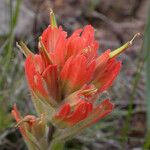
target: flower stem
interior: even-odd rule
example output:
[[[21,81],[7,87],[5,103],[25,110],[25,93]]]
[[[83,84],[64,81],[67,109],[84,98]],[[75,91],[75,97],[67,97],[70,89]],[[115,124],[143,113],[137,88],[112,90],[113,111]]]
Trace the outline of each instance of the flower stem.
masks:
[[[64,142],[59,141],[57,142],[52,142],[49,150],[63,150],[64,148]]]

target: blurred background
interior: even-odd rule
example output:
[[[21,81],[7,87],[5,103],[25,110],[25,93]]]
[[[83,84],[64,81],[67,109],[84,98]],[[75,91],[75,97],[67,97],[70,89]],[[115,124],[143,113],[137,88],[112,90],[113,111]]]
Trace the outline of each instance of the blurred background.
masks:
[[[134,34],[138,32],[141,32],[141,37],[136,39],[133,46],[124,52],[118,59],[123,60],[123,65],[120,74],[108,92],[104,92],[102,96],[110,97],[111,101],[115,103],[115,110],[109,116],[66,143],[65,150],[137,150],[150,149],[150,66],[150,4],[150,0],[67,0],[0,0],[0,150],[25,150],[27,149],[18,130],[14,128],[15,123],[10,114],[13,104],[16,102],[22,114],[34,114],[34,111],[27,85],[24,73],[24,56],[16,46],[16,41],[24,41],[33,52],[37,52],[38,38],[49,23],[49,9],[53,8],[59,25],[62,25],[63,29],[70,35],[75,29],[80,28],[87,24],[93,25],[95,29],[95,37],[100,42],[99,54],[108,49],[115,49],[119,47],[124,43],[131,39]]]

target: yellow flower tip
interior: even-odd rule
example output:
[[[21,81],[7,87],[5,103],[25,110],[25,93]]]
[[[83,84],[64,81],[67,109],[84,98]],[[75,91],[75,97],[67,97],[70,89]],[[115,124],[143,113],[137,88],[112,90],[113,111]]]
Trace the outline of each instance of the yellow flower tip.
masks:
[[[39,46],[39,51],[41,51],[41,50],[45,52],[47,52],[47,51],[42,41],[42,37],[40,35],[39,39],[38,48]]]
[[[128,48],[133,45],[133,40],[134,42],[135,38],[140,36],[140,33],[136,33],[130,41],[129,41],[119,48],[118,48],[110,53],[109,56],[111,58],[113,58],[117,56]]]
[[[39,50],[41,53],[42,54],[43,54],[48,61],[48,62],[52,63],[51,59],[50,58],[49,54],[44,45],[42,41],[42,37],[40,35],[39,40],[39,45],[38,43]]]
[[[39,48],[40,52],[41,50],[45,52],[47,52],[47,51],[42,41],[42,37],[40,35],[39,40],[39,46],[38,44]]]
[[[26,44],[21,41],[22,42],[17,43],[19,42],[16,42],[16,46],[21,50],[26,57],[31,54],[33,54],[26,45]]]
[[[81,91],[81,94],[88,95],[93,93],[93,94],[97,92],[99,90],[96,88],[91,88],[93,89],[89,89]]]
[[[133,37],[129,42],[130,46],[134,45],[133,44],[133,40],[134,42],[135,38],[139,37],[141,34],[140,33],[136,33]]]
[[[40,35],[39,40],[38,46],[40,50],[41,47],[42,48],[43,43],[42,42],[42,37]]]
[[[52,9],[50,7],[50,24],[52,27],[56,27],[57,29],[57,24],[55,15]]]

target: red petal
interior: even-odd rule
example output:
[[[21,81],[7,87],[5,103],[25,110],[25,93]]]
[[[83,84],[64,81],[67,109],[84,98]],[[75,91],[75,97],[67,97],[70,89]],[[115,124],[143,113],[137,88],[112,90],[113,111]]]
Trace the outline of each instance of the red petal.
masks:
[[[110,67],[107,73],[104,73],[102,77],[98,79],[100,80],[97,82],[101,83],[101,85],[99,89],[99,92],[101,92],[108,89],[112,84],[113,82],[116,78],[121,68],[121,62],[119,62],[115,63],[115,64],[112,68]]]
[[[86,25],[88,26],[85,26],[83,31],[81,37],[82,38],[86,41],[85,43],[85,47],[91,45],[89,44],[93,43],[94,39],[94,28],[90,25]]]
[[[69,125],[73,125],[84,119],[87,115],[88,113],[87,106],[88,106],[86,102],[81,102],[76,108],[73,113],[66,117],[63,121],[69,123]]]
[[[104,100],[100,105],[95,108],[91,114],[91,115],[95,114],[99,114],[100,115],[96,118],[94,118],[92,122],[91,123],[91,124],[95,123],[106,116],[107,115],[111,112],[112,112],[114,106],[113,105],[109,100]]]
[[[65,104],[62,106],[61,107],[59,111],[55,116],[57,118],[61,119],[62,120],[68,115],[69,115],[71,108],[70,109],[70,104]]]
[[[87,102],[87,110],[89,115],[91,113],[93,109],[93,105],[91,103]]]
[[[54,54],[54,58],[53,62],[57,64],[58,66],[62,67],[64,65],[65,61],[65,53],[66,43],[66,39],[62,36],[60,36],[58,40],[58,45],[57,43],[53,56]]]
[[[48,90],[49,95],[56,101],[59,101],[59,97],[58,82],[57,67],[57,65],[49,65],[44,71],[42,74],[42,76],[45,82],[46,86]]]
[[[96,67],[94,75],[93,79],[94,78],[97,78],[95,77],[100,75],[100,73],[101,73],[105,70],[107,63],[110,58],[109,57],[110,50],[108,50],[102,54],[97,58],[96,63]]]
[[[17,122],[19,122],[21,119],[20,114],[17,108],[16,104],[14,104],[12,112],[11,112],[13,117],[14,117]]]
[[[111,59],[109,57],[110,50],[108,50],[100,56],[97,60],[96,68],[93,76],[93,83],[99,90],[99,92],[101,92],[105,90],[111,86],[113,81],[114,81],[118,74],[120,70],[121,66],[121,62],[117,61],[115,58]]]
[[[84,53],[84,55],[89,59],[87,60],[92,60],[97,55],[98,43],[98,42],[94,40],[94,28],[90,25],[86,25],[82,33],[82,29],[79,29],[74,32],[67,40],[67,44],[66,59],[66,61],[69,57],[78,55]]]
[[[22,119],[18,110],[16,104],[13,106],[13,110],[11,112],[12,116],[13,116],[17,123],[21,121],[21,119]],[[28,139],[27,135],[23,126],[19,126],[19,129],[22,134],[26,140],[27,139]]]
[[[30,87],[33,91],[37,91],[36,90],[40,92],[43,96],[47,96],[47,93],[45,89],[44,88],[42,79],[41,75],[44,69],[44,65],[42,59],[40,55],[29,55],[26,60],[25,63],[25,69],[26,77]]]
[[[104,100],[100,105],[93,109],[93,110],[88,116],[85,121],[86,122],[88,122],[81,128],[86,128],[86,127],[91,125],[95,123],[106,116],[111,112],[112,112],[113,108],[113,104],[108,100]],[[84,120],[83,121],[84,123]]]
[[[77,56],[73,58],[72,57],[69,59],[68,60],[65,64],[60,74],[61,80],[65,82],[66,84],[67,82],[67,90],[70,90],[70,92],[74,92],[72,91],[77,90],[80,88],[91,79],[93,73],[95,68],[95,63],[94,61],[89,64],[88,66],[87,62],[87,58],[85,56],[81,55]]]
[[[41,75],[40,74],[36,74],[34,77],[35,91],[36,89],[39,93],[40,92],[41,95],[45,97],[48,97],[48,92],[46,88],[44,87],[44,83]]]
[[[59,43],[59,39],[61,38],[65,40],[66,36],[67,36],[66,32],[63,31],[61,27],[57,28],[49,26],[48,27],[48,28],[44,30],[43,34],[42,35],[42,41],[45,47],[48,51],[49,52],[53,52],[55,50]]]
[[[69,57],[74,56],[81,53],[84,47],[84,42],[82,38],[81,39],[80,35],[82,31],[82,29],[80,29],[76,30],[67,40],[67,42],[66,49],[67,49],[66,54],[66,61]],[[78,44],[79,43],[81,44]]]

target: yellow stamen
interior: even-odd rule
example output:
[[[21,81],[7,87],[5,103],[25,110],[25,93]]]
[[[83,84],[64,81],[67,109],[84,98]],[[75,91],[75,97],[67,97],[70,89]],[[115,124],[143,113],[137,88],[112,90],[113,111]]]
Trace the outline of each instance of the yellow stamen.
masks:
[[[91,47],[89,45],[87,48],[83,49],[83,53],[85,54],[92,51]]]
[[[93,89],[89,89],[81,91],[81,94],[90,95],[88,94],[96,93],[97,92],[97,88],[91,88]]]
[[[57,29],[57,24],[55,15],[52,9],[50,9],[50,24],[52,27],[56,27]]]
[[[134,35],[132,39],[125,44],[119,48],[111,52],[109,55],[110,58],[113,58],[117,56],[125,50],[133,45],[133,42],[135,38],[140,36],[140,33],[138,33]]]
[[[20,43],[16,42],[16,46],[21,50],[26,57],[31,54],[33,54],[28,48],[25,43],[21,42]]]
[[[50,62],[52,62],[48,53],[42,41],[41,37],[39,37],[39,50],[42,52],[43,52],[43,53],[49,61]],[[41,51],[41,50],[42,50],[43,51]]]

